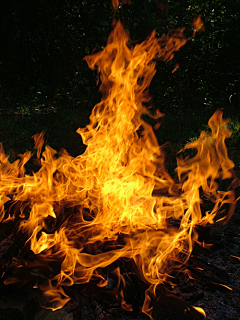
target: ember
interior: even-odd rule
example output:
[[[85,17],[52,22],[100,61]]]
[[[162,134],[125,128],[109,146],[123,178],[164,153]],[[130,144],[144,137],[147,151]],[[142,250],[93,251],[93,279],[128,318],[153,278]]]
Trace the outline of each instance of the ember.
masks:
[[[231,134],[227,127],[228,122],[222,118],[222,111],[217,111],[208,122],[212,133],[202,132],[198,140],[186,145],[184,149],[196,149],[196,156],[177,159],[176,177],[175,181],[169,174],[164,163],[164,153],[158,143],[152,127],[141,118],[144,113],[155,119],[164,116],[159,111],[154,114],[144,105],[149,101],[148,88],[155,73],[156,56],[164,61],[172,59],[175,52],[187,42],[182,29],[177,30],[173,35],[158,39],[154,32],[142,43],[130,48],[128,36],[119,20],[109,37],[106,49],[84,58],[92,70],[97,66],[101,83],[102,100],[93,108],[88,126],[77,130],[87,148],[84,153],[75,158],[71,157],[65,150],[58,153],[49,146],[41,153],[44,141],[43,133],[34,136],[39,158],[41,157],[41,169],[31,175],[26,175],[24,166],[31,156],[30,152],[21,155],[20,160],[10,163],[2,148],[0,155],[0,180],[1,211],[0,220],[4,223],[15,219],[19,222],[18,231],[23,235],[25,249],[34,254],[15,261],[15,275],[6,280],[5,284],[22,283],[21,270],[28,269],[32,273],[41,270],[41,277],[33,286],[41,289],[50,300],[52,311],[61,308],[70,300],[64,289],[75,284],[84,284],[92,281],[99,287],[111,286],[110,280],[115,278],[115,296],[124,310],[131,311],[132,307],[125,299],[127,285],[119,267],[112,268],[112,278],[105,275],[104,268],[114,264],[118,259],[126,258],[134,264],[135,272],[147,285],[142,311],[151,317],[153,300],[159,295],[160,284],[167,283],[173,286],[172,275],[181,272],[191,276],[185,267],[196,242],[204,247],[198,239],[197,227],[217,222],[226,223],[234,213],[235,199],[234,190],[220,191],[218,181],[231,178],[234,164],[228,157],[225,141]],[[200,191],[213,204],[211,209],[202,211]],[[230,210],[216,218],[224,204],[230,204]],[[196,29],[203,29],[202,23],[198,19],[194,25]],[[195,309],[204,315],[201,308]]]

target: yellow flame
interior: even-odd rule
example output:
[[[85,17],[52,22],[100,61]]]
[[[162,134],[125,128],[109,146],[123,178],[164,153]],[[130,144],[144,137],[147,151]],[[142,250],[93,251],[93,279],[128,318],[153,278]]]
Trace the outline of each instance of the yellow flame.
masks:
[[[206,314],[204,310],[202,308],[193,306],[194,309],[196,310],[200,313],[206,318]]]
[[[198,140],[186,145],[184,149],[192,148],[196,149],[196,155],[190,158],[177,158],[177,182],[168,173],[164,164],[164,155],[151,126],[142,119],[143,113],[157,119],[163,115],[158,111],[154,116],[144,104],[149,101],[148,88],[155,73],[156,56],[165,61],[172,59],[174,52],[187,42],[182,29],[178,29],[171,37],[157,39],[154,32],[142,43],[130,48],[128,35],[119,21],[110,35],[105,49],[85,58],[90,68],[97,66],[101,81],[102,100],[93,108],[88,126],[77,131],[87,147],[84,153],[73,159],[65,150],[59,154],[47,145],[41,157],[41,169],[31,175],[26,175],[24,165],[31,155],[27,152],[11,165],[1,146],[0,161],[0,220],[5,221],[14,218],[14,212],[6,213],[5,206],[9,200],[19,203],[18,210],[21,212],[19,230],[28,239],[26,243],[36,256],[36,261],[29,262],[22,260],[18,265],[28,268],[41,263],[50,268],[52,262],[60,260],[60,272],[52,272],[48,281],[36,285],[50,298],[54,305],[51,309],[61,308],[69,299],[62,289],[66,286],[86,283],[93,279],[98,280],[98,285],[103,286],[107,280],[97,270],[107,267],[119,258],[128,258],[133,260],[140,276],[149,284],[142,311],[151,314],[150,303],[155,294],[156,286],[166,281],[171,282],[172,271],[184,271],[184,264],[188,261],[195,242],[199,238],[194,226],[214,223],[214,219],[224,203],[235,203],[234,191],[220,191],[216,180],[232,178],[233,161],[228,158],[225,141],[231,134],[227,127],[228,122],[222,118],[222,111],[217,111],[209,121],[210,133],[202,132]],[[124,300],[124,280],[118,268],[114,272],[118,279],[118,289],[116,297],[127,311],[132,309]],[[200,188],[214,204],[212,211],[202,212],[201,207]],[[39,157],[43,144],[43,133],[34,136]],[[234,210],[230,210],[222,219],[228,221]],[[171,223],[171,219],[178,219],[180,224],[177,228]],[[19,281],[13,278],[7,280],[5,284]]]

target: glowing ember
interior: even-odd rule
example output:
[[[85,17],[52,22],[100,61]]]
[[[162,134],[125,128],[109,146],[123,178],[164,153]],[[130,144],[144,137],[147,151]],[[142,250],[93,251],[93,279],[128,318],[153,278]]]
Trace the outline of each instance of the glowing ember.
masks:
[[[42,155],[40,171],[26,176],[24,166],[31,155],[27,152],[11,165],[1,147],[0,160],[0,185],[1,207],[0,219],[3,223],[16,217],[12,213],[7,216],[5,207],[9,200],[19,203],[18,208],[19,230],[27,239],[26,243],[35,255],[35,261],[16,261],[19,267],[45,266],[51,275],[47,281],[36,284],[53,302],[53,310],[61,308],[69,299],[62,288],[76,284],[82,284],[94,280],[101,286],[105,286],[107,282],[100,270],[120,258],[128,258],[134,261],[140,277],[149,284],[142,311],[151,315],[150,303],[159,284],[172,281],[170,277],[173,271],[184,271],[184,265],[188,260],[198,236],[194,227],[212,222],[224,203],[232,203],[231,209],[225,217],[221,217],[221,221],[227,221],[233,213],[235,200],[233,191],[220,191],[216,180],[231,178],[234,164],[228,157],[224,139],[232,135],[227,128],[227,121],[223,120],[221,111],[217,111],[209,121],[210,133],[203,132],[198,140],[187,145],[184,149],[193,148],[198,152],[193,158],[178,159],[176,171],[178,176],[178,181],[174,181],[168,173],[164,165],[164,154],[159,146],[152,127],[142,119],[143,113],[157,119],[163,115],[159,112],[154,117],[144,105],[149,99],[147,90],[155,73],[155,58],[160,56],[163,61],[171,59],[175,51],[187,42],[182,29],[177,30],[174,35],[158,40],[154,33],[143,43],[130,48],[128,35],[118,21],[110,36],[105,50],[85,58],[90,68],[97,66],[101,81],[102,100],[94,108],[90,117],[90,124],[78,131],[87,147],[85,153],[73,159],[65,150],[59,154],[47,145]],[[119,269],[115,269],[119,289],[116,296],[124,309],[131,310],[131,306],[124,301],[123,282]],[[213,210],[202,213],[201,209],[200,189],[213,204]],[[39,156],[43,145],[43,133],[34,136]],[[6,284],[20,282],[16,276],[6,280]],[[180,222],[178,227],[171,225],[171,219],[176,219]],[[58,267],[54,271],[50,265],[54,262],[58,262]]]

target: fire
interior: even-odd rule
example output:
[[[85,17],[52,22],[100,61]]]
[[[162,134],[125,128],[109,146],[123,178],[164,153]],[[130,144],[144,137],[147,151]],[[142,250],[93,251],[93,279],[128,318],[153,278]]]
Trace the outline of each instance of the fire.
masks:
[[[150,301],[155,295],[157,286],[165,282],[170,282],[173,271],[182,272],[198,237],[195,226],[215,223],[215,218],[223,204],[230,203],[230,211],[218,221],[228,221],[234,210],[235,199],[233,190],[219,191],[218,180],[231,178],[234,164],[228,157],[225,141],[231,134],[227,127],[228,121],[223,119],[221,111],[217,111],[208,122],[212,133],[202,132],[198,140],[186,145],[184,149],[196,148],[196,155],[189,158],[177,158],[177,180],[170,176],[164,164],[164,153],[158,143],[152,127],[142,119],[142,114],[147,114],[153,118],[157,119],[163,116],[159,111],[154,116],[144,104],[149,101],[148,88],[155,73],[156,56],[165,61],[172,59],[174,52],[187,42],[182,29],[177,30],[174,34],[163,39],[157,39],[154,32],[142,43],[130,48],[129,38],[121,23],[117,22],[104,50],[84,58],[92,70],[97,66],[101,83],[102,100],[93,108],[90,118],[90,122],[85,128],[77,130],[87,148],[84,153],[74,158],[65,151],[58,153],[47,145],[41,155],[44,139],[43,134],[36,134],[34,138],[41,164],[40,171],[27,175],[24,166],[31,156],[30,151],[20,156],[20,160],[10,163],[2,148],[0,154],[0,184],[1,208],[0,219],[3,223],[17,218],[19,222],[19,231],[26,239],[26,245],[35,254],[35,260],[14,261],[17,266],[15,276],[7,280],[6,284],[20,282],[16,272],[22,267],[29,268],[43,266],[48,270],[48,280],[44,279],[34,286],[43,290],[53,303],[52,310],[60,309],[69,299],[63,288],[75,284],[84,284],[94,279],[99,287],[108,284],[101,270],[121,258],[127,258],[133,261],[141,278],[149,284],[142,311],[151,315]],[[115,295],[125,310],[132,310],[124,299],[124,279],[117,267],[114,272],[118,280],[119,291]],[[201,211],[200,189],[213,204],[213,209],[206,212]],[[5,210],[8,202],[17,203],[16,210]],[[179,227],[172,225],[171,219],[178,219]],[[58,266],[55,271],[52,266],[55,262]]]
[[[194,30],[194,32],[193,36],[195,36],[196,32],[204,32],[205,30],[205,28],[203,23],[201,19],[201,16],[198,16],[197,18],[193,20],[192,26]]]

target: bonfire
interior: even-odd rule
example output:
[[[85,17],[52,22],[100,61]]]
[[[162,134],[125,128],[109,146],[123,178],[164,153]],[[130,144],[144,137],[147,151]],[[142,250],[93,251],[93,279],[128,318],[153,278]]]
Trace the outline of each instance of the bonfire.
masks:
[[[2,148],[0,154],[0,220],[2,224],[15,219],[18,224],[18,232],[24,240],[24,249],[32,253],[31,258],[14,259],[15,273],[5,281],[6,285],[13,283],[26,283],[30,280],[21,276],[21,270],[39,269],[45,275],[33,285],[38,288],[49,298],[51,310],[60,309],[70,300],[64,289],[72,285],[93,282],[99,287],[106,287],[110,278],[103,270],[120,259],[131,261],[135,273],[147,285],[142,311],[151,317],[152,310],[151,303],[157,296],[157,287],[167,283],[173,286],[172,277],[181,272],[191,276],[186,266],[195,244],[206,245],[198,240],[197,227],[215,223],[226,224],[234,212],[235,196],[233,188],[220,190],[218,181],[232,178],[234,165],[228,156],[224,140],[232,135],[227,126],[228,121],[223,119],[222,112],[218,110],[209,121],[210,132],[202,132],[198,140],[187,144],[183,149],[195,149],[195,154],[191,157],[177,157],[176,177],[171,177],[165,165],[165,156],[162,148],[158,143],[154,130],[141,116],[146,115],[159,121],[163,114],[146,106],[150,99],[148,89],[155,72],[156,60],[170,61],[176,51],[187,42],[183,28],[163,38],[157,38],[154,31],[142,44],[131,45],[128,34],[119,20],[110,35],[106,47],[101,51],[84,58],[91,69],[98,68],[102,100],[93,108],[88,126],[77,130],[86,146],[86,151],[75,158],[71,156],[64,150],[59,153],[47,145],[43,151],[44,133],[36,134],[34,138],[41,167],[37,172],[26,174],[24,166],[31,156],[30,152],[21,155],[19,160],[10,163]],[[132,306],[125,300],[126,282],[118,265],[110,272],[117,278],[115,295],[124,310],[132,311]],[[209,210],[203,210],[201,194],[213,204]],[[203,27],[199,17],[194,23],[194,32]],[[222,206],[229,203],[229,209],[224,214]],[[196,309],[204,315],[204,310]]]

